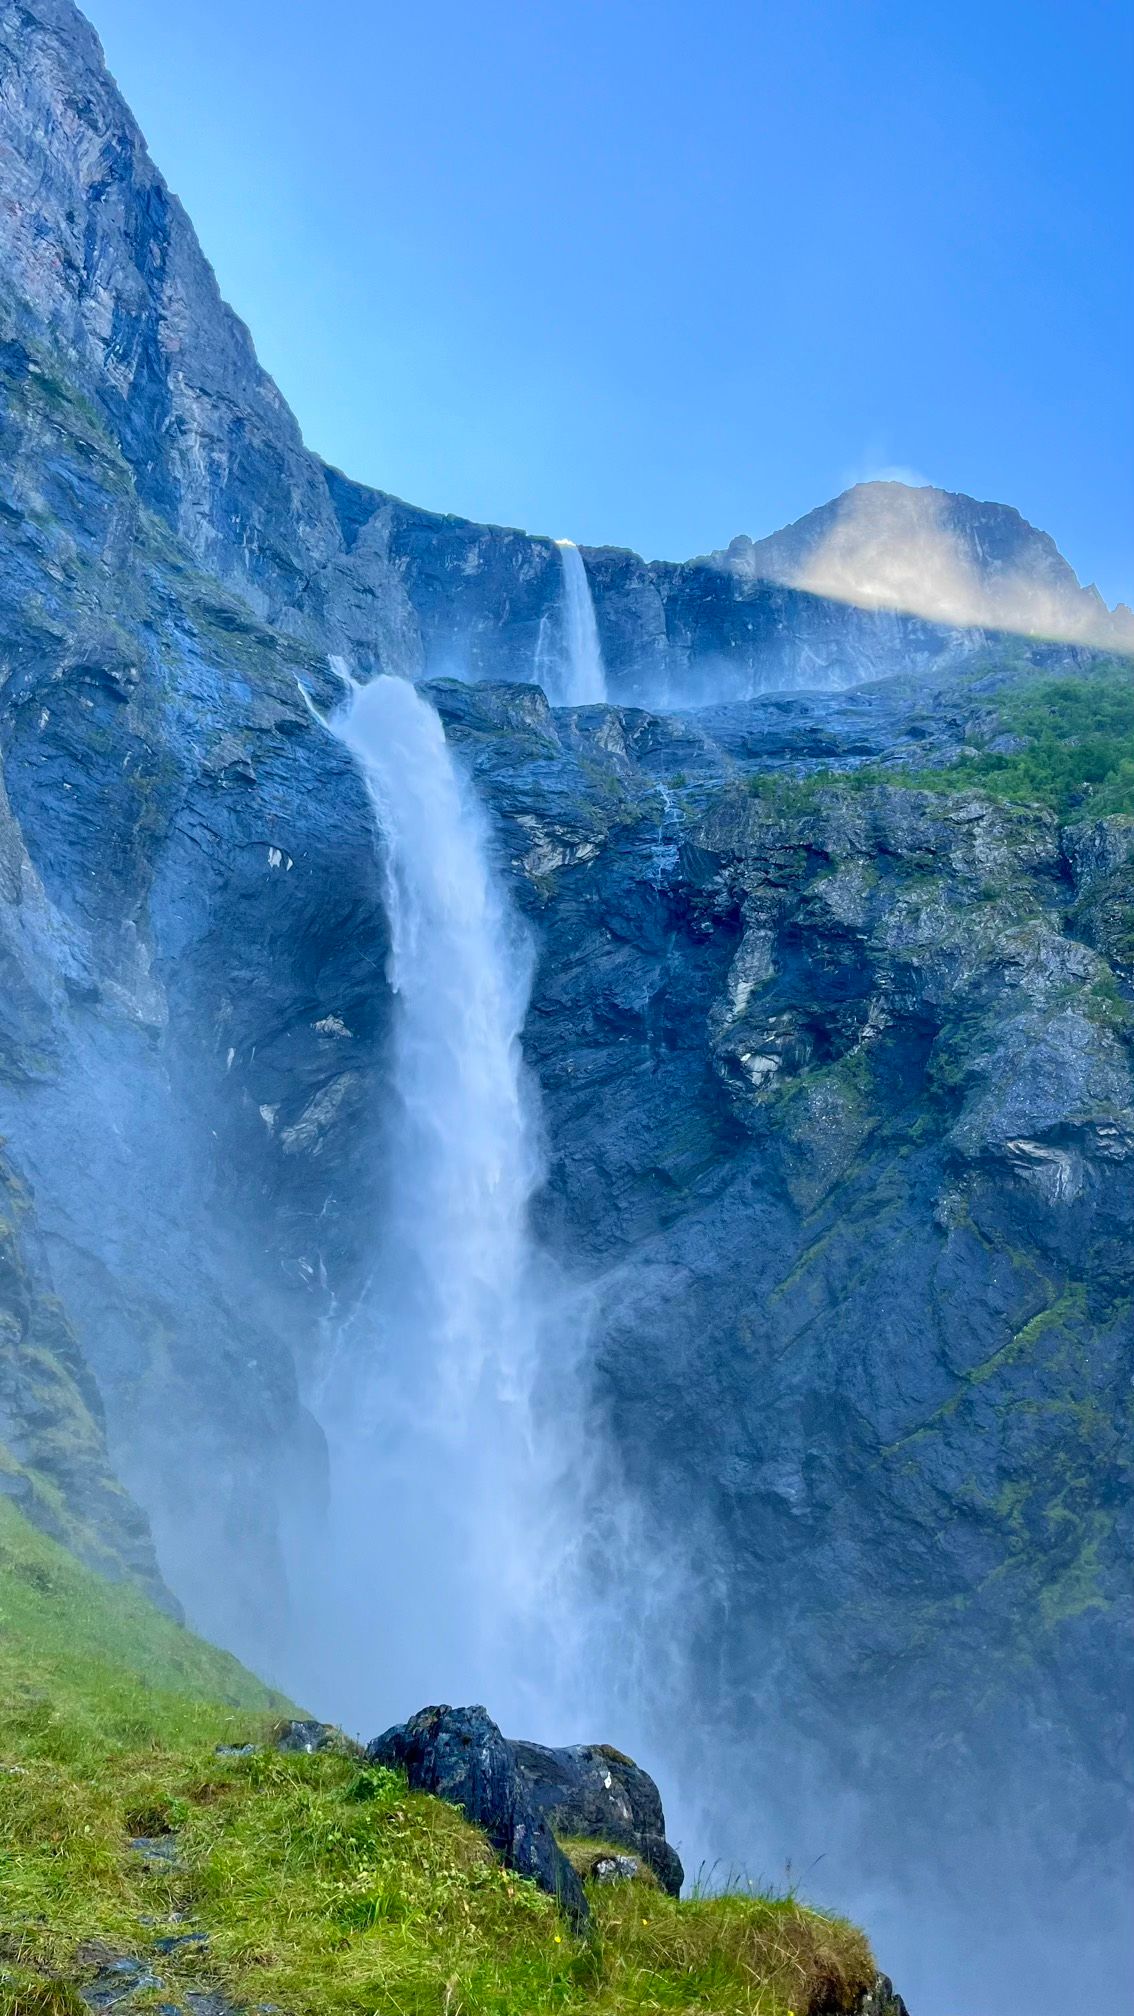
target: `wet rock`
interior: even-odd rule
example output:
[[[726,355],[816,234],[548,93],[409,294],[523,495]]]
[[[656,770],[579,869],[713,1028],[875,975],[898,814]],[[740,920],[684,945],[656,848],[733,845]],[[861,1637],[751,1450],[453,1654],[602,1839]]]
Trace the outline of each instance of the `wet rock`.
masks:
[[[636,1879],[640,1873],[641,1865],[635,1857],[627,1855],[597,1856],[587,1872],[591,1879],[602,1884],[612,1884]]]
[[[272,1747],[280,1752],[295,1754],[314,1754],[328,1750],[361,1755],[361,1749],[336,1726],[313,1720],[293,1720],[279,1726],[272,1737]],[[229,1754],[247,1754],[243,1751],[235,1751]]]
[[[154,2003],[151,1996],[161,1992],[165,1984],[147,1961],[136,1956],[119,1954],[99,1940],[79,1945],[75,1959],[81,1967],[96,1967],[97,1973],[77,1990],[81,2001],[95,2016],[118,2009],[125,2015],[135,2009],[157,2010],[157,2016],[241,2016],[233,2004],[217,1989],[208,1987],[186,1991],[178,2001]],[[166,1955],[186,1946],[206,1947],[209,1941],[203,1931],[155,1941],[157,1953]],[[257,2005],[266,2010],[273,2005]]]
[[[80,1998],[91,2012],[109,2011],[129,2004],[134,1995],[161,1988],[160,1978],[142,1961],[129,1955],[103,1960],[97,1975],[79,1989]]]
[[[556,1842],[546,1819],[533,1806],[526,1780],[518,1768],[514,1750],[482,1706],[455,1709],[445,1705],[422,1709],[405,1724],[389,1729],[366,1748],[367,1761],[404,1769],[412,1789],[428,1792],[458,1806],[472,1823],[483,1828],[500,1859],[554,1897],[577,1929],[586,1923],[590,1913],[580,1880]]]
[[[154,1867],[177,1867],[179,1859],[178,1838],[175,1833],[161,1836],[145,1836],[131,1837],[128,1845],[133,1852],[142,1858],[147,1865]]]
[[[534,1810],[545,1817],[556,1835],[589,1837],[636,1849],[668,1894],[678,1896],[685,1875],[679,1856],[666,1840],[664,1815],[659,1790],[651,1777],[629,1758],[607,1745],[580,1745],[556,1749],[517,1740],[510,1745]]]

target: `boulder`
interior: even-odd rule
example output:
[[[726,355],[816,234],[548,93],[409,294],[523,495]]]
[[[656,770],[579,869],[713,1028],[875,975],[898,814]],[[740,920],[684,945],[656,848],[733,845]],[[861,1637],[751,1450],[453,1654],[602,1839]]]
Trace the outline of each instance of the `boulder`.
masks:
[[[611,1855],[600,1854],[595,1859],[588,1872],[591,1879],[605,1885],[634,1880],[640,1876],[641,1865],[637,1858],[625,1854]]]
[[[589,1909],[579,1877],[558,1846],[547,1819],[533,1805],[526,1780],[518,1766],[514,1750],[482,1706],[458,1708],[442,1705],[426,1708],[374,1740],[365,1751],[368,1762],[404,1769],[412,1789],[427,1792],[458,1806],[469,1821],[483,1829],[501,1861],[554,1897],[577,1930],[589,1920]]]
[[[856,2016],[910,2016],[901,1996],[894,1990],[892,1982],[885,1975],[879,1974],[874,1984],[857,2006]]]
[[[679,1895],[684,1876],[681,1860],[665,1837],[665,1821],[660,1795],[653,1779],[629,1758],[607,1745],[579,1745],[556,1749],[518,1740],[510,1745],[533,1807],[557,1834],[596,1839],[636,1851],[670,1895]]]

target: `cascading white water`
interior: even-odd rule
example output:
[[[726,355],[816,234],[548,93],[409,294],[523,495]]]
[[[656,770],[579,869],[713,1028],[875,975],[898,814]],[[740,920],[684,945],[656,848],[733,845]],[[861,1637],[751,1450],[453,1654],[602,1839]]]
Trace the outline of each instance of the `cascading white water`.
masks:
[[[454,766],[436,710],[404,679],[383,677],[352,689],[349,704],[330,726],[352,753],[366,782],[380,838],[390,939],[388,977],[394,998],[389,1104],[382,1121],[388,1196],[376,1234],[372,1289],[340,1337],[316,1400],[331,1452],[330,1528],[318,1572],[333,1663],[300,1662],[334,1712],[360,1726],[409,1712],[428,1700],[485,1700],[530,1727],[549,1682],[542,1642],[546,1587],[557,1561],[551,1537],[559,1475],[566,1466],[532,1418],[543,1294],[527,1225],[529,1200],[540,1173],[537,1130],[519,1045],[531,977],[531,951],[490,870],[483,816]]]
[[[563,575],[563,613],[565,660],[565,673],[561,695],[550,696],[568,705],[585,705],[604,701],[606,697],[605,673],[593,602],[585,564],[577,546],[571,540],[561,539],[556,541],[560,553]]]
[[[381,830],[391,945],[388,976],[395,998],[393,1148],[398,1179],[392,1200],[394,1247],[404,1258],[401,1306],[417,1337],[417,1371],[426,1371],[421,1346],[428,1341],[432,1386],[425,1403],[434,1424],[446,1429],[461,1418],[484,1378],[515,1400],[528,1391],[531,1340],[518,1314],[526,1244],[525,1211],[539,1170],[525,1110],[519,1040],[530,984],[529,949],[509,919],[488,871],[482,827],[474,802],[461,789],[436,712],[407,681],[383,676],[358,689],[337,731],[359,761]]]
[[[361,687],[337,664],[351,697],[329,726],[356,759],[372,804],[384,878],[393,1012],[387,1091],[378,1126],[387,1181],[375,1224],[371,1286],[334,1340],[312,1403],[328,1440],[330,1505],[319,1532],[297,1531],[292,1556],[305,1632],[283,1675],[291,1692],[365,1736],[432,1701],[484,1701],[507,1731],[550,1742],[603,1738],[656,1758],[673,1701],[688,1697],[683,1635],[672,1622],[692,1609],[676,1592],[682,1563],[656,1543],[591,1406],[590,1336],[595,1288],[572,1288],[530,1235],[529,1202],[542,1174],[538,1109],[519,1049],[532,972],[531,948],[491,869],[486,819],[452,759],[437,712],[409,682],[383,676]]]

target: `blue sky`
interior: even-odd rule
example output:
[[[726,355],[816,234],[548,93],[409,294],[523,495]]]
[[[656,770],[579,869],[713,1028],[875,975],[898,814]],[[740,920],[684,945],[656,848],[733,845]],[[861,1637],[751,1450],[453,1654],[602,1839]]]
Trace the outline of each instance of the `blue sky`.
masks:
[[[715,7],[622,0],[439,0],[417,8],[386,0],[89,0],[88,10],[165,176],[186,204],[222,283],[317,451],[358,477],[432,507],[675,559],[776,528],[862,476],[893,470],[1013,504],[1054,534],[1082,576],[1134,602],[1134,394],[1128,354],[1134,322],[1134,145],[1127,105],[1134,66],[1134,11],[1129,5],[1008,0],[723,0]]]

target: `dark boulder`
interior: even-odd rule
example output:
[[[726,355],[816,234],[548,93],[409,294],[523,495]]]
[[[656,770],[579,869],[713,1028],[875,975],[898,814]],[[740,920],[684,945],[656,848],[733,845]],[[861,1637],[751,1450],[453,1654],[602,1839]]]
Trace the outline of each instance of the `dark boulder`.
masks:
[[[857,2005],[855,2016],[910,2016],[902,1996],[897,1994],[889,1978],[880,1973],[872,1987]]]
[[[589,1909],[579,1877],[559,1848],[546,1818],[534,1807],[512,1747],[481,1705],[456,1709],[443,1705],[422,1709],[405,1724],[390,1729],[367,1746],[367,1761],[405,1770],[411,1789],[428,1792],[458,1806],[470,1822],[482,1828],[502,1861],[555,1897],[576,1929],[588,1923]]]
[[[607,1745],[580,1745],[557,1749],[520,1741],[510,1745],[533,1807],[557,1834],[597,1839],[636,1851],[671,1896],[679,1895],[684,1876],[681,1860],[665,1837],[665,1821],[660,1795],[653,1779],[625,1755]]]

